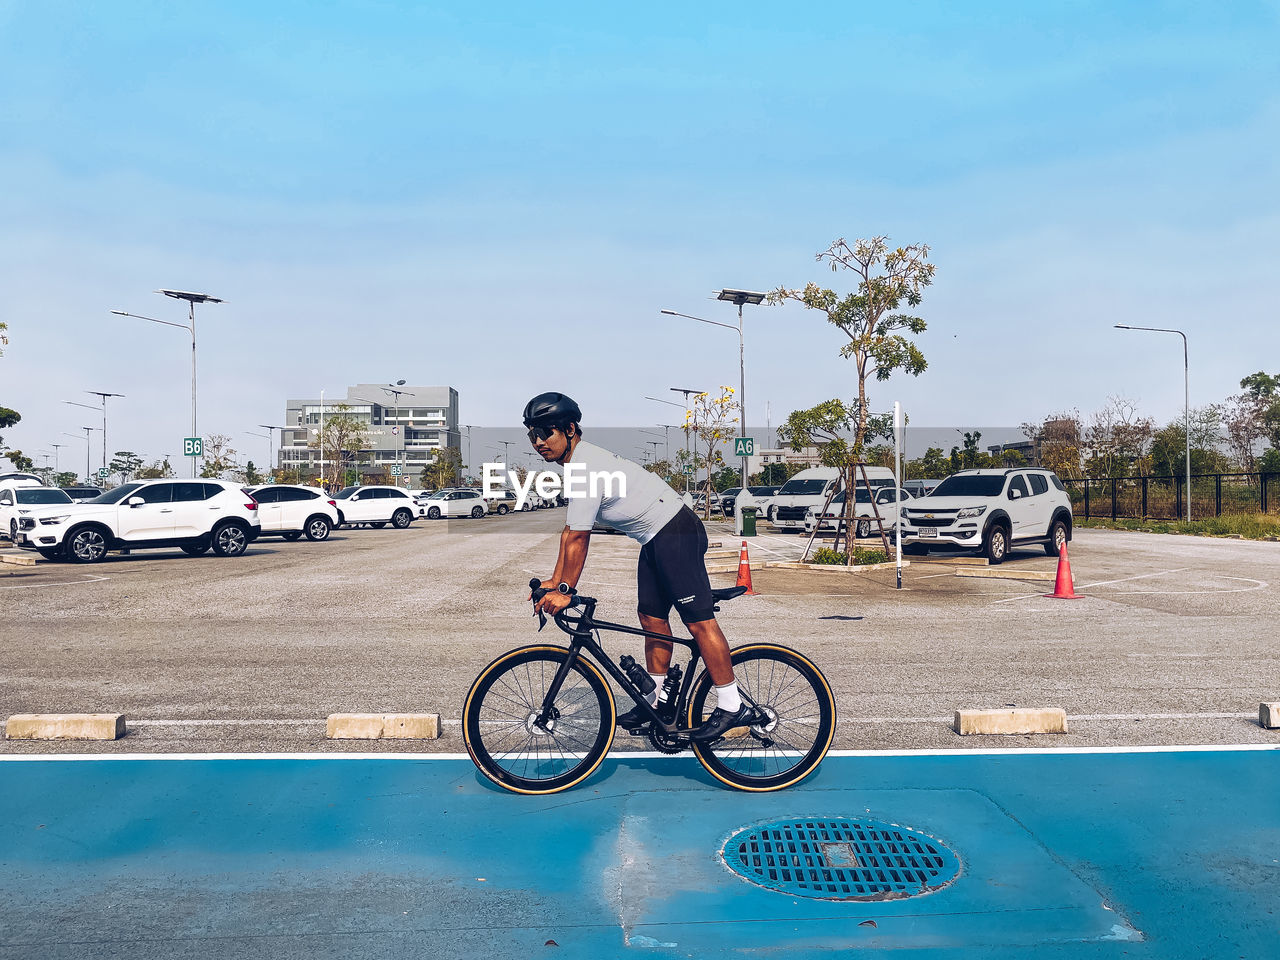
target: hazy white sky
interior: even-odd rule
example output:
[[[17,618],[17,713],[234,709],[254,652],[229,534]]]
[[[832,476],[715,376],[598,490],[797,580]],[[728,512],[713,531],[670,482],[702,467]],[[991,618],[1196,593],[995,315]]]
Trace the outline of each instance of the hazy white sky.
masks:
[[[728,331],[658,314],[662,307],[732,323],[733,308],[706,299],[715,288],[850,283],[812,260],[833,238],[878,235],[930,245],[938,276],[921,306],[928,372],[873,387],[876,405],[901,400],[918,426],[1013,425],[1068,406],[1088,412],[1121,392],[1162,421],[1182,411],[1181,340],[1112,330],[1114,322],[1184,328],[1190,336],[1192,405],[1222,400],[1249,371],[1280,368],[1277,323],[1277,5],[1146,3],[808,5],[784,22],[769,4],[652,4],[617,10],[590,5],[352,3],[59,5],[0,1],[0,311],[12,341],[0,365],[0,403],[24,414],[4,439],[34,456],[60,442],[65,465],[83,461],[83,443],[61,435],[101,419],[62,400],[96,402],[85,389],[128,394],[111,404],[110,449],[174,455],[189,427],[188,343],[185,332],[108,314],[114,308],[180,322],[182,306],[151,293],[160,286],[211,292],[227,303],[199,310],[200,433],[225,432],[252,454],[264,444],[246,433],[283,417],[285,398],[396,379],[458,387],[464,423],[514,425],[528,396],[549,388],[573,394],[592,425],[651,425],[679,412],[642,399],[673,386],[737,385],[737,338]],[[747,309],[747,398],[751,425],[831,397],[854,395],[853,371],[823,318],[795,307]]]

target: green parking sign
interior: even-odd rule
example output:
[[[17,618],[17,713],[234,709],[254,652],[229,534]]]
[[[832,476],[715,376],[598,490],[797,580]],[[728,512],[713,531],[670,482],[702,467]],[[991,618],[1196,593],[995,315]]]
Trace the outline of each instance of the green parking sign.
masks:
[[[104,480],[108,477],[109,473],[107,467],[100,467],[97,471],[97,476],[99,480]]]
[[[184,456],[191,457],[203,457],[203,443],[202,438],[196,437],[184,438]]]
[[[746,437],[735,438],[734,457],[747,457],[754,456],[754,438]]]

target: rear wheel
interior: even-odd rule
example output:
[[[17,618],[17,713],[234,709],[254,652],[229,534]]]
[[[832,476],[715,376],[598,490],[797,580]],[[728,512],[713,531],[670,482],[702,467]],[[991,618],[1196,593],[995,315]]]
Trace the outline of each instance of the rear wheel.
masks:
[[[793,785],[809,775],[824,758],[834,736],[836,713],[834,698],[824,676],[806,657],[788,648],[772,644],[756,644],[732,650],[735,677],[745,702],[748,698],[768,718],[763,724],[731,730],[727,736],[712,743],[693,742],[693,749],[706,770],[722,782],[739,789],[758,792],[778,790]],[[700,725],[714,708],[711,677],[705,670],[692,689],[687,720],[690,728]]]
[[[568,656],[568,650],[554,646],[532,646],[512,650],[491,663],[475,681],[464,704],[463,725],[465,744],[476,766],[492,781],[510,791],[527,794],[546,794],[564,790],[582,781],[595,770],[612,744],[616,721],[616,707],[607,683],[594,663],[582,658],[576,659],[557,695],[553,716],[543,728],[534,722],[541,712],[543,700],[556,674]]]
[[[1047,555],[1053,557],[1058,556],[1069,538],[1066,526],[1063,521],[1059,520],[1052,523],[1049,533],[1049,539],[1044,546]]]
[[[212,534],[212,548],[214,553],[221,557],[234,557],[242,555],[246,551],[249,541],[248,531],[242,524],[234,522],[226,522],[215,528]]]
[[[397,510],[393,515],[392,520],[392,525],[398,529],[403,529],[408,527],[412,521],[413,517],[410,511],[402,508]]]
[[[496,509],[495,512],[500,516],[506,515],[509,511],[508,505],[504,504],[499,504]]]
[[[472,508],[470,513],[471,517],[477,519],[483,517],[485,513],[485,508],[481,506],[477,506]]]
[[[856,525],[856,534],[857,538],[865,539],[871,537],[871,524],[869,519],[859,519]]]
[[[325,540],[329,537],[331,529],[330,521],[325,516],[313,516],[307,521],[304,532],[308,539],[312,541],[321,541]]]
[[[1006,558],[1008,549],[1008,530],[1000,524],[993,524],[988,530],[984,538],[983,553],[991,565],[996,565],[1000,563]]]

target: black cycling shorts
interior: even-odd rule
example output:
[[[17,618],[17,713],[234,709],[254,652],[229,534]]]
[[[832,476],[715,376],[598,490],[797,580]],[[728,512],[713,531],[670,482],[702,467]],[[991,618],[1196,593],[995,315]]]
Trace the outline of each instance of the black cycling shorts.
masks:
[[[714,604],[704,558],[708,545],[708,538],[702,522],[688,506],[684,506],[651,540],[643,545],[639,556],[637,576],[639,614],[666,620],[673,604],[685,624],[714,619]]]

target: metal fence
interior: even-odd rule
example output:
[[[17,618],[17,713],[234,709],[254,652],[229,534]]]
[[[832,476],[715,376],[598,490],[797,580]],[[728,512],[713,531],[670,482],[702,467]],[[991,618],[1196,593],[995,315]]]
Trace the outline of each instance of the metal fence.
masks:
[[[1062,479],[1070,495],[1075,516],[1086,518],[1123,518],[1177,520],[1184,516],[1185,476]],[[1192,519],[1240,513],[1268,513],[1274,505],[1274,497],[1280,485],[1280,474],[1271,473],[1192,474],[1190,506]]]

